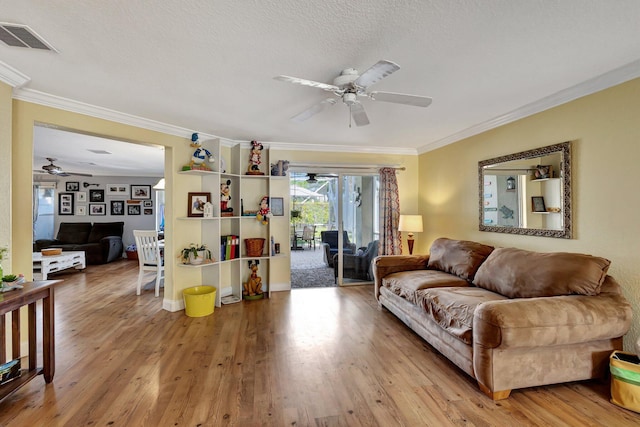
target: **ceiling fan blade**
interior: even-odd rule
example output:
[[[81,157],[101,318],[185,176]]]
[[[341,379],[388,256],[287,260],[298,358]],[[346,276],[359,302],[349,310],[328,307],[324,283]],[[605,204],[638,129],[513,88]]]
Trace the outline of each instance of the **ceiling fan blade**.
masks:
[[[75,176],[78,176],[93,177],[93,176],[94,175],[85,173],[67,172],[63,172],[63,173],[67,174],[63,176],[67,176],[71,175]]]
[[[408,105],[416,106],[421,107],[425,107],[429,106],[432,102],[432,98],[423,96],[405,94],[389,92],[383,92],[375,91],[368,94],[371,99],[378,101],[389,102]]]
[[[305,86],[313,87],[321,89],[328,91],[340,91],[341,89],[337,86],[329,84],[289,76],[282,75],[274,77],[274,79],[277,80]]]
[[[380,60],[363,73],[356,79],[354,83],[358,86],[365,88],[376,83],[396,71],[400,69],[400,66],[390,61],[384,60]]]
[[[364,126],[370,124],[368,117],[364,108],[361,103],[355,101],[350,107],[350,111],[353,118],[357,126]]]
[[[290,119],[297,122],[301,122],[308,119],[314,115],[320,112],[325,108],[327,104],[335,105],[337,101],[333,98],[328,98],[316,104],[296,115]]]

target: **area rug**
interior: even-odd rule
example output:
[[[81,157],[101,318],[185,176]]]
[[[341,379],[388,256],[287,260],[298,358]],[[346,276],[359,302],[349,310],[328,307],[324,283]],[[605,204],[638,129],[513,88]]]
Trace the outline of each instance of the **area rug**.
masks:
[[[335,281],[333,268],[323,268],[299,269],[291,269],[291,285],[292,289],[299,288],[328,287],[337,287]]]

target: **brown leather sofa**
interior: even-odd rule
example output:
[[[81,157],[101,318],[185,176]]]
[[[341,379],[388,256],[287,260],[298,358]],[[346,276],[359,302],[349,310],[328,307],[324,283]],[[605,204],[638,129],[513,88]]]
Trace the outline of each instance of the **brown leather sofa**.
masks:
[[[622,337],[629,330],[632,317],[631,306],[622,295],[620,286],[607,272],[611,262],[603,258],[575,253],[541,253],[512,248],[495,248],[480,243],[440,238],[432,244],[429,255],[380,256],[374,259],[375,296],[381,307],[385,307],[430,344],[478,382],[480,389],[495,400],[507,398],[513,389],[603,377],[608,369],[608,358],[613,351],[622,349]]]
[[[34,251],[39,251],[46,248],[60,248],[64,251],[85,251],[86,264],[102,264],[111,262],[122,257],[124,248],[122,238],[124,226],[124,222],[107,222],[101,223],[79,222],[77,223],[61,222],[58,233],[55,240],[43,239],[37,240],[34,245]]]

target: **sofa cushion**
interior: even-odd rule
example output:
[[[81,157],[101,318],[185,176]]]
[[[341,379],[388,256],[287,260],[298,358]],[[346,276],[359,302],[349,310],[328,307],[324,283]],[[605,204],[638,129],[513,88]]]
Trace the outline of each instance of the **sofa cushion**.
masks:
[[[96,243],[100,241],[103,237],[113,236],[122,237],[123,234],[124,222],[106,222],[104,223],[94,223],[88,238],[88,243]]]
[[[382,279],[382,286],[386,286],[390,290],[397,295],[406,299],[413,303],[416,303],[416,291],[427,288],[446,287],[466,287],[470,284],[465,280],[450,274],[435,270],[412,270],[393,273],[386,276]]]
[[[499,248],[494,250],[478,270],[473,283],[477,286],[494,291],[511,298],[543,297],[575,294],[588,295],[598,295],[610,264],[609,260],[599,257],[583,254],[558,252],[554,253],[541,253],[513,248]]]
[[[88,238],[92,228],[91,222],[80,222],[76,223],[62,222],[59,227],[57,238],[62,244],[82,244],[87,243]]]
[[[477,306],[485,302],[503,300],[508,298],[485,289],[473,287],[446,287],[444,288],[436,288],[422,289],[416,292],[417,305],[421,306],[430,316],[437,323],[449,333],[467,344],[472,345],[472,332],[474,313]]]
[[[430,255],[428,263],[428,268],[450,273],[467,280],[472,280],[480,266],[494,249],[494,247],[471,241],[455,240],[444,238],[440,238],[434,241],[430,249]]]

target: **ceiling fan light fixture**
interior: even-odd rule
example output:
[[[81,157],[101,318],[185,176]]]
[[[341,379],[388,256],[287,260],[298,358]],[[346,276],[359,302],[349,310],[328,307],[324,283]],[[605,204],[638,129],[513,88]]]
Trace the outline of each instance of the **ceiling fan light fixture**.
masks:
[[[350,106],[356,103],[357,101],[357,97],[355,93],[352,93],[348,92],[350,93],[345,93],[343,96],[343,101],[346,105]]]

